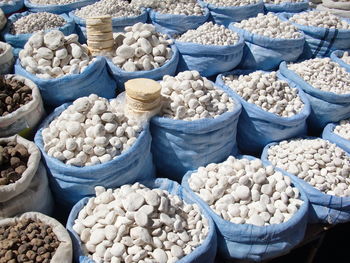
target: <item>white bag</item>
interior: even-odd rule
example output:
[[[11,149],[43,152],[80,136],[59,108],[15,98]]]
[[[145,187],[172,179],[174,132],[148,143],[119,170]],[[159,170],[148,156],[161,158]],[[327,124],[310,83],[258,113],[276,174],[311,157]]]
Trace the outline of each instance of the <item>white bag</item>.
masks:
[[[16,142],[23,145],[27,150],[30,155],[27,164],[27,168],[22,175],[20,179],[13,183],[8,185],[0,186],[0,202],[4,202],[9,200],[25,191],[27,189],[38,169],[41,157],[41,154],[39,149],[34,143],[23,138],[17,135],[11,137],[5,138],[0,138],[0,143]]]
[[[17,80],[22,81],[29,87],[32,89],[32,100],[15,111],[5,116],[0,117],[0,137],[4,137],[13,135],[25,130],[34,128],[41,120],[44,117],[45,113],[42,100],[39,89],[35,83],[28,79],[19,75],[13,75],[9,74],[4,76],[7,78],[13,78]]]
[[[6,16],[5,15],[1,8],[0,9],[0,31],[4,28],[7,22]]]
[[[336,1],[332,0],[322,0],[322,2],[323,6],[332,9],[338,9],[346,11],[350,11],[350,2],[346,0],[339,1],[339,0]]]
[[[36,212],[29,212],[21,215],[21,216],[13,218],[8,218],[0,220],[0,226],[7,226],[11,224],[15,224],[18,220],[23,219],[27,219],[29,218],[35,220],[39,220],[45,224],[50,225],[60,244],[49,263],[71,263],[73,254],[72,246],[72,242],[68,232],[58,221],[50,217],[40,213]]]
[[[48,180],[45,167],[41,162],[32,181],[29,186],[24,192],[17,196],[5,202],[0,203],[0,219],[3,218],[12,217],[25,212],[34,211],[50,215],[52,212],[54,204],[51,192],[49,187]]]
[[[327,11],[332,13],[333,14],[343,18],[350,18],[350,10],[347,11],[345,10],[333,8],[330,8],[326,7],[322,4],[320,5],[318,5],[316,9],[320,11]]]
[[[12,46],[11,45],[4,42],[0,42],[0,48],[4,50],[4,51],[0,56],[0,74],[8,74],[12,72],[14,63],[13,50]],[[0,22],[0,27],[1,25],[1,21]]]

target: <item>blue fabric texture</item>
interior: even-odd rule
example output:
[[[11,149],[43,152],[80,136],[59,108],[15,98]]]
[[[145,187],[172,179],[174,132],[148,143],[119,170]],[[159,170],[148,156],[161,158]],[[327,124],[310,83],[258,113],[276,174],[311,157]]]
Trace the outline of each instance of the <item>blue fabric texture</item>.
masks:
[[[297,60],[302,53],[304,48],[305,41],[305,37],[303,36],[297,39],[289,39],[271,38],[255,34],[253,34],[246,30],[235,27],[233,22],[229,27],[230,30],[237,32],[244,37],[245,41],[245,45],[244,50],[243,57],[242,61],[238,67],[242,69],[248,69],[255,70],[259,69],[264,70],[273,70],[278,68],[279,64],[283,61],[292,62]]]
[[[240,6],[232,6],[228,7],[218,6],[211,4],[207,3],[204,1],[198,1],[201,5],[208,8],[210,12],[210,20],[214,21],[217,24],[223,25],[228,27],[230,23],[235,22],[239,22],[243,20],[248,18],[257,16],[258,13],[264,13],[264,4],[262,0],[257,3],[248,5]]]
[[[348,64],[343,60],[341,59],[343,55],[346,52],[339,50],[335,50],[337,51],[332,52],[331,56],[330,56],[333,61],[337,63],[341,66],[345,68],[346,68],[347,71],[350,72],[350,64]]]
[[[11,25],[19,19],[32,13],[28,12],[24,12],[22,13],[17,13],[12,15],[8,18],[8,22],[6,26],[2,32],[2,35],[6,42],[10,44],[14,48],[18,50],[23,49],[24,46],[28,40],[32,35],[31,33],[25,34],[20,34],[14,35],[10,33],[11,29]],[[69,35],[75,33],[75,24],[73,20],[65,14],[61,14],[60,16],[65,19],[66,23],[66,24],[61,27],[57,28],[59,30],[65,34],[63,35]],[[19,56],[18,55],[19,52],[16,52],[15,56]],[[49,31],[48,29],[46,32]]]
[[[300,113],[290,117],[282,117],[266,111],[254,104],[246,101],[233,90],[224,83],[222,77],[228,75],[246,75],[254,71],[240,70],[235,70],[235,71],[217,75],[216,84],[221,87],[232,97],[234,97],[239,100],[243,107],[237,127],[237,142],[240,152],[255,155],[260,154],[266,144],[273,142],[307,134],[307,127],[306,120],[310,114],[310,105],[304,92],[294,84],[286,79],[278,73],[278,79],[287,81],[290,86],[298,89],[298,93],[305,106]]]
[[[7,15],[16,12],[24,7],[24,1],[22,0],[14,0],[14,4],[4,4],[0,5],[0,7],[6,16]]]
[[[93,93],[97,94],[99,96],[107,98],[113,98],[116,94],[116,84],[112,77],[107,70],[106,61],[105,57],[97,57],[95,62],[89,65],[82,73],[78,74],[68,75],[54,79],[42,79],[26,71],[20,64],[18,59],[15,65],[15,73],[28,78],[36,84],[40,90],[44,103],[51,106],[58,106],[64,103],[72,101],[80,97],[89,95]]]
[[[109,162],[92,166],[78,167],[67,165],[55,158],[48,156],[44,149],[44,144],[42,136],[42,131],[71,104],[67,103],[55,109],[53,113],[46,118],[36,133],[34,141],[41,151],[47,170],[50,181],[50,187],[59,203],[72,206],[82,198],[93,195],[95,186],[102,186],[112,188],[118,187],[124,184],[133,183],[140,180],[151,179],[155,177],[155,171],[150,150],[151,144],[151,137],[148,124],[146,125],[136,141],[129,150]]]
[[[149,17],[152,23],[156,28],[157,31],[171,36],[175,34],[181,34],[185,32],[190,29],[194,29],[206,22],[209,18],[209,10],[206,8],[204,8],[204,15],[199,16],[191,15],[187,16],[185,15],[163,14],[150,9],[149,13]]]
[[[298,182],[305,192],[310,202],[309,221],[311,223],[322,223],[335,224],[342,223],[350,221],[350,197],[339,197],[331,195],[326,194],[320,191],[312,186],[308,183],[298,177],[284,171],[284,173],[291,177],[293,179]],[[264,161],[271,164],[268,160],[268,149],[277,143],[271,143],[264,148],[261,158]],[[309,137],[307,137],[313,139],[315,138]]]
[[[324,129],[322,134],[322,138],[328,140],[333,143],[345,150],[346,152],[350,154],[350,140],[348,140],[334,133],[334,130],[337,125],[339,125],[339,123],[329,123]]]
[[[33,3],[32,4],[30,0],[24,0],[24,4],[30,12],[48,12],[58,14],[66,13],[68,14],[69,12],[82,7],[85,6],[92,4],[98,1],[99,0],[82,0],[67,4],[59,5],[41,5]]]
[[[177,261],[177,263],[213,263],[215,259],[217,247],[217,237],[214,223],[207,212],[199,205],[203,216],[208,219],[209,228],[208,235],[201,245],[197,247],[194,251]],[[84,263],[94,263],[95,261],[85,256],[82,250],[82,244],[78,235],[73,229],[74,222],[78,215],[80,211],[88,202],[89,198],[84,198],[77,203],[72,209],[69,216],[66,226],[69,232],[72,239],[75,262]],[[177,183],[167,179],[157,179],[155,180],[141,181],[141,183],[150,188],[155,190],[155,188],[165,190],[171,194],[179,196],[183,201],[190,204],[195,203],[195,201],[190,194],[182,187]]]
[[[180,72],[187,70],[196,70],[203,76],[208,77],[226,71],[231,70],[237,66],[241,61],[243,54],[244,40],[241,35],[239,41],[236,45],[223,46],[209,45],[204,45],[193,43],[182,42],[175,40],[175,44],[179,51],[180,56],[177,71]]]
[[[112,24],[113,32],[120,32],[124,31],[124,27],[136,24],[137,22],[145,23],[147,22],[148,14],[147,10],[143,10],[141,14],[139,16],[125,17],[112,18]],[[86,19],[84,18],[79,17],[75,15],[74,11],[73,11],[69,13],[69,16],[73,19],[76,24],[77,28],[76,30],[79,36],[80,43],[81,42],[86,43],[87,38],[86,31]]]
[[[304,33],[306,42],[302,56],[303,60],[304,59],[319,57],[325,57],[330,56],[331,53],[336,50],[343,50],[350,49],[350,30],[340,29],[332,29],[301,25],[295,23],[291,23]],[[286,21],[295,14],[293,13],[280,13],[279,16],[281,19]],[[349,19],[342,19],[348,21],[349,23]]]
[[[116,81],[118,86],[118,90],[124,90],[124,83],[130,79],[139,78],[149,78],[154,80],[158,80],[162,79],[164,75],[168,75],[172,76],[175,74],[178,64],[179,58],[179,54],[178,50],[175,45],[171,45],[172,50],[173,54],[172,58],[162,66],[148,71],[144,71],[128,72],[115,65],[111,60],[107,59],[107,66],[112,75]]]
[[[309,0],[305,0],[302,2],[284,2],[280,4],[273,4],[265,3],[264,5],[265,13],[271,12],[278,13],[283,12],[294,13],[298,13],[307,10],[309,7]]]
[[[284,61],[280,66],[280,70],[281,74],[289,80],[293,82],[304,91],[310,103],[311,107],[311,112],[308,121],[309,130],[316,134],[317,133],[321,132],[326,125],[331,122],[337,122],[341,120],[346,119],[350,117],[350,94],[337,94],[330,92],[323,91],[319,89],[313,87],[305,81],[296,73],[288,69],[286,64]]]
[[[260,261],[279,256],[288,253],[294,247],[303,240],[308,218],[309,203],[305,193],[297,180],[291,178],[293,184],[300,190],[301,198],[304,202],[297,212],[286,222],[279,224],[275,224],[261,227],[249,224],[235,224],[225,220],[213,211],[205,201],[200,198],[197,194],[193,192],[188,183],[189,178],[194,171],[189,171],[183,178],[182,185],[203,208],[209,213],[217,227],[218,241],[218,250],[222,257],[228,259],[238,259]],[[256,158],[249,156],[240,156],[251,160]]]
[[[238,100],[233,98],[235,105],[233,112],[227,112],[216,118],[190,121],[177,120],[156,116],[151,119],[152,148],[152,152],[157,170],[162,175],[173,180],[180,181],[187,171],[196,169],[201,166],[206,165],[212,162],[219,162],[225,159],[231,154],[237,154],[236,136],[238,119],[241,112],[241,106]]]

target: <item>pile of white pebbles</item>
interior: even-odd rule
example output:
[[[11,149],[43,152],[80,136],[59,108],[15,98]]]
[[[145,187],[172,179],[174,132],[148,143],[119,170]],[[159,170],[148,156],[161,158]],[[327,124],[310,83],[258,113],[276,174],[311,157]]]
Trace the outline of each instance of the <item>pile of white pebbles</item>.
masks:
[[[170,0],[166,1],[157,1],[156,5],[153,5],[153,8],[158,12],[162,14],[166,14],[185,15],[190,15],[201,16],[205,13],[204,12],[203,8],[198,4],[196,0]]]
[[[76,100],[56,118],[51,122],[47,128],[43,129],[42,133],[44,144],[44,150],[51,156],[69,165],[78,166],[89,166],[107,162],[114,159],[127,150],[136,142],[137,138],[142,130],[142,127],[135,121],[127,118],[123,113],[116,112],[117,106],[115,99],[110,103],[105,99],[93,94],[88,97],[83,97]]]
[[[342,137],[347,140],[350,140],[350,120],[348,119],[346,120],[344,120],[340,121],[339,125],[335,126],[334,130],[333,132],[338,135]]]
[[[35,13],[29,14],[20,18],[14,22],[11,26],[10,31],[10,33],[14,35],[19,34],[25,34],[32,33],[43,30],[47,30],[64,26],[66,23],[65,19],[59,15],[46,12],[38,12],[40,13]]]
[[[311,59],[298,63],[288,65],[289,69],[295,72],[308,83],[315,88],[323,91],[336,93],[337,94],[346,94],[350,93],[350,73],[346,71],[346,69],[342,67],[338,64],[334,62],[329,58],[314,58],[316,59]]]
[[[124,28],[125,33],[117,34],[115,41],[116,50],[115,55],[112,59],[113,63],[125,71],[131,72],[156,69],[160,67],[170,60],[173,54],[173,52],[170,46],[173,42],[171,39],[166,40],[166,35],[163,35],[155,31],[155,26],[151,24],[136,23],[132,26],[128,26]]]
[[[223,77],[224,83],[233,90],[241,97],[248,102],[256,105],[266,111],[284,117],[290,117],[301,112],[304,106],[304,104],[299,97],[297,89],[289,86],[288,82],[278,79],[276,72],[266,73],[260,71],[256,71],[247,75],[228,75]]]
[[[30,0],[28,1],[34,4],[43,5],[63,5],[72,3],[77,2],[82,0]]]
[[[163,96],[164,100],[162,112],[162,116],[164,117],[181,120],[190,121],[207,118],[215,118],[228,111],[233,111],[235,105],[233,100],[222,90],[214,86],[214,84],[205,77],[201,77],[198,71],[185,71],[179,73],[174,77],[168,75],[164,76],[162,81],[160,82],[161,86],[161,95]]]
[[[263,3],[274,4],[290,3],[298,3],[305,2],[305,0],[262,0],[265,2]]]
[[[178,41],[195,43],[205,45],[234,45],[238,43],[239,39],[239,35],[235,32],[234,32],[222,25],[213,24],[212,22],[207,22],[195,29],[189,30],[183,34],[176,38]]]
[[[226,7],[235,6],[242,6],[255,4],[259,2],[261,0],[205,0],[204,2],[217,6],[222,6]]]
[[[79,9],[74,12],[75,15],[82,18],[86,18],[104,15],[109,15],[113,18],[120,17],[124,17],[137,16],[141,14],[141,10],[134,5],[129,3],[128,1],[122,0],[102,0],[93,4],[83,7]]]
[[[275,166],[285,170],[290,173],[302,179],[317,189],[327,194],[343,197],[346,196],[350,196],[350,157],[345,151],[329,141],[317,138],[319,139],[295,139],[288,141],[283,141],[273,146],[268,149],[268,160]]]
[[[341,59],[345,62],[345,63],[350,64],[350,55],[348,51],[344,52],[344,53]]]
[[[274,170],[273,166],[264,166],[261,160],[257,159],[253,160],[249,160],[245,158],[240,159],[230,156],[227,160],[219,164],[212,163],[204,167],[200,167],[197,172],[193,173],[188,180],[190,188],[216,212],[220,216],[226,220],[236,224],[251,224],[259,226],[263,226],[282,223],[288,221],[298,210],[303,203],[300,197],[299,190],[292,186],[291,179],[280,172]]]
[[[72,34],[66,37],[60,30],[53,30],[46,33],[40,31],[32,35],[19,54],[20,62],[21,64],[29,73],[34,74],[38,77],[44,79],[49,79],[56,78],[71,74],[78,74],[82,72],[87,68],[89,64],[93,63],[96,59],[92,59],[89,55],[87,45],[81,45],[78,41],[78,35]]]
[[[0,3],[0,9],[2,6],[9,5],[13,5],[20,0],[1,0]]]
[[[138,183],[131,185],[125,185],[114,190],[96,186],[96,197],[90,198],[86,206],[80,211],[73,228],[80,237],[87,254],[97,263],[107,262],[116,263],[124,262],[155,263],[173,263],[190,253],[206,239],[209,230],[207,219],[203,217],[199,207],[195,204],[186,204],[179,197],[161,189],[150,189]]]
[[[290,23],[285,21],[281,21],[277,16],[272,13],[269,13],[266,15],[259,13],[257,17],[249,18],[250,19],[243,20],[239,23],[235,23],[234,26],[248,31],[251,33],[256,34],[263,36],[272,38],[293,39],[297,39],[302,37],[302,35],[295,26]]]
[[[312,11],[308,12],[305,12],[293,15],[289,20],[290,21],[300,25],[326,28],[335,29],[345,29],[350,30],[350,24],[344,20],[333,14],[327,11]]]

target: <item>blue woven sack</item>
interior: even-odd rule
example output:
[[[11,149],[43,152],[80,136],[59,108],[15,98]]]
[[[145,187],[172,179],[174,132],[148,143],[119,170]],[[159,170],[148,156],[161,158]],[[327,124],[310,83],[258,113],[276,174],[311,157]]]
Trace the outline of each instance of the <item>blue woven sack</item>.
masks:
[[[24,4],[29,11],[34,12],[48,12],[58,14],[66,13],[68,14],[69,12],[82,7],[85,6],[92,4],[98,1],[99,0],[82,0],[66,4],[58,5],[42,5],[33,3],[29,0],[24,0]]]
[[[15,56],[18,56],[19,51],[22,49],[28,40],[32,35],[31,33],[25,34],[18,34],[14,35],[10,33],[12,24],[16,22],[17,20],[30,14],[32,13],[28,12],[24,12],[22,13],[17,13],[12,15],[8,18],[8,22],[2,33],[1,33],[5,41],[6,42],[10,44],[14,48],[14,52]],[[65,14],[61,14],[60,16],[66,21],[66,24],[61,27],[57,28],[59,30],[65,35],[69,35],[75,33],[75,25],[74,21]],[[44,32],[48,32],[50,30],[48,30]]]
[[[303,53],[301,57],[304,59],[319,57],[325,57],[330,56],[331,53],[336,50],[343,50],[350,49],[350,30],[340,29],[332,29],[301,25],[295,23],[291,23],[304,33],[306,42],[305,43],[305,47]],[[293,13],[280,13],[279,16],[281,19],[286,21],[294,15]],[[349,19],[343,19],[348,22],[349,22]]]
[[[148,18],[148,14],[147,10],[143,10],[141,14],[137,16],[124,17],[112,18],[112,26],[113,32],[120,32],[124,31],[124,27],[129,26],[131,26],[139,22],[144,23],[146,23]],[[82,43],[86,43],[87,38],[86,31],[86,20],[87,19],[76,16],[75,13],[76,9],[68,14],[74,21],[76,24],[77,29],[76,30],[79,36],[79,41]]]
[[[59,78],[51,79],[42,79],[28,72],[23,68],[18,59],[15,65],[15,73],[28,78],[36,84],[40,90],[44,103],[51,106],[57,106],[67,102],[73,101],[78,98],[83,96],[87,96],[93,93],[97,94],[99,96],[107,98],[113,98],[116,94],[116,83],[110,75],[107,69],[106,60],[104,57],[97,57],[95,62],[89,65],[83,72],[79,74],[67,75]]]
[[[194,171],[189,171],[183,178],[182,185],[201,206],[207,211],[214,221],[217,229],[218,239],[218,250],[222,257],[226,259],[236,259],[260,261],[279,256],[288,253],[294,247],[303,240],[307,223],[309,206],[307,196],[296,179],[291,178],[293,185],[300,190],[301,198],[304,202],[296,213],[286,222],[279,224],[274,224],[262,227],[249,224],[236,224],[225,220],[211,209],[207,203],[200,198],[197,194],[193,192],[188,183],[189,178]],[[249,156],[242,156],[239,158],[245,158],[252,160],[256,158]]]
[[[279,64],[283,61],[292,62],[297,60],[302,53],[304,48],[305,41],[305,37],[303,36],[297,39],[291,39],[271,38],[255,34],[253,34],[246,30],[235,27],[233,22],[229,27],[230,30],[237,32],[244,37],[245,41],[245,45],[244,50],[243,57],[242,61],[238,67],[242,69],[250,69],[273,70],[278,68]]]
[[[237,126],[239,116],[241,112],[241,107],[240,102],[233,98],[235,105],[233,112],[226,112],[218,117],[211,119],[205,119],[190,121],[176,120],[168,118],[156,116],[151,119],[152,152],[157,170],[163,177],[167,177],[173,180],[180,181],[186,172],[207,164],[213,162],[219,162],[225,159],[231,154],[236,154],[237,150],[236,140]]]
[[[348,153],[350,154],[350,140],[348,140],[334,133],[334,130],[337,125],[339,125],[339,123],[329,123],[324,129],[322,134],[322,138],[336,144],[338,146],[343,149]]]
[[[194,249],[194,251],[175,262],[180,263],[213,263],[216,255],[217,245],[217,238],[216,233],[215,226],[212,220],[207,212],[199,205],[203,216],[208,219],[209,229],[208,234],[206,238],[201,245]],[[77,203],[72,209],[69,216],[66,226],[70,234],[72,239],[75,261],[81,263],[95,263],[95,261],[85,255],[82,249],[82,244],[78,235],[73,229],[74,222],[82,208],[87,204],[89,198],[84,198]],[[170,194],[179,196],[184,202],[191,204],[195,202],[191,195],[186,191],[177,183],[167,179],[157,179],[155,180],[141,181],[141,183],[148,187],[152,189],[156,188],[168,191]]]
[[[255,155],[260,154],[264,147],[266,145],[271,142],[283,140],[302,135],[306,135],[307,131],[307,127],[306,120],[310,113],[310,105],[306,97],[305,93],[294,84],[286,79],[279,73],[277,75],[280,80],[287,81],[290,86],[298,89],[298,94],[304,104],[304,106],[301,112],[291,117],[282,117],[264,110],[260,107],[252,103],[246,101],[233,90],[225,84],[222,78],[227,75],[245,75],[254,71],[235,70],[235,71],[217,75],[216,84],[226,91],[231,97],[235,97],[243,106],[241,115],[240,115],[237,127],[237,144],[242,153],[246,153]]]
[[[342,223],[350,221],[350,197],[339,197],[331,195],[326,194],[315,188],[308,183],[298,177],[284,171],[284,173],[291,177],[293,179],[298,182],[305,192],[310,202],[309,217],[308,219],[310,223],[322,223],[335,224]],[[264,148],[261,158],[264,161],[271,164],[268,160],[268,149],[277,143],[271,143]]]
[[[280,70],[281,74],[289,80],[293,82],[305,92],[306,96],[310,103],[311,107],[311,111],[310,115],[308,119],[308,124],[309,128],[312,132],[316,134],[322,131],[325,126],[330,122],[337,122],[341,120],[346,119],[350,117],[350,94],[337,94],[330,92],[323,91],[319,89],[313,87],[304,80],[296,73],[288,69],[286,64],[284,61],[280,66]]]
[[[198,1],[201,5],[208,8],[210,12],[210,20],[214,21],[217,24],[223,25],[228,27],[230,23],[235,22],[239,22],[243,20],[248,18],[257,16],[258,13],[264,13],[264,4],[262,0],[260,0],[258,3],[241,6],[231,6],[225,7],[207,3],[204,1]]]
[[[236,67],[241,61],[243,54],[244,40],[242,36],[240,36],[239,42],[234,45],[221,46],[213,45],[204,45],[193,43],[182,42],[175,40],[175,44],[179,51],[180,56],[179,60],[179,64],[177,70],[179,72],[189,70],[197,70],[201,75],[206,77],[230,70]]]
[[[6,16],[7,15],[18,11],[24,7],[24,1],[22,0],[14,0],[14,3],[12,4],[8,4],[4,2],[0,4],[0,7]]]
[[[264,5],[265,13],[271,12],[278,13],[283,12],[294,13],[298,13],[307,10],[309,7],[309,0],[305,0],[301,2],[284,2],[280,4],[275,4],[265,3]]]
[[[168,61],[161,67],[150,70],[139,71],[133,72],[128,72],[115,65],[111,60],[107,59],[107,65],[109,70],[116,81],[118,86],[118,90],[124,90],[124,83],[128,80],[136,78],[149,78],[154,80],[158,80],[162,79],[164,75],[168,75],[172,76],[175,74],[178,64],[179,58],[179,54],[178,50],[175,45],[171,45],[172,50],[173,54],[172,58]]]
[[[204,14],[200,16],[192,15],[185,15],[162,14],[151,9],[150,8],[149,15],[152,24],[156,27],[156,31],[166,34],[171,36],[175,34],[181,34],[185,32],[190,29],[194,29],[201,25],[207,21],[209,17],[209,10],[206,8],[204,8]]]
[[[348,64],[343,60],[341,59],[343,55],[345,52],[346,51],[337,50],[333,52],[332,52],[331,56],[330,56],[333,61],[337,63],[341,66],[345,68],[346,68],[347,71],[350,72],[350,64]]]
[[[154,166],[152,160],[152,155],[150,151],[151,143],[151,137],[148,124],[146,125],[134,144],[127,151],[111,161],[105,163],[92,166],[78,167],[67,165],[55,158],[51,157],[45,152],[42,131],[71,104],[67,103],[55,109],[53,113],[46,118],[36,133],[34,141],[41,151],[47,170],[50,181],[50,187],[54,194],[57,202],[67,206],[72,206],[82,198],[93,195],[95,186],[102,186],[112,188],[118,187],[124,184],[131,183],[141,180],[150,179],[154,178],[155,174]]]

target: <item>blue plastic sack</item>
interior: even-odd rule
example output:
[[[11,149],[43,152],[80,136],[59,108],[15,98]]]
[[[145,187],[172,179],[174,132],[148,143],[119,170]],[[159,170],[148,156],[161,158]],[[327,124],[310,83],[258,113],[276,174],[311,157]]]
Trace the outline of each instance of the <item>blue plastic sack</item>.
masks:
[[[341,66],[345,68],[346,68],[347,71],[350,72],[350,64],[348,64],[343,60],[341,59],[343,55],[345,52],[346,51],[337,50],[333,52],[332,52],[331,56],[330,56],[333,61],[337,63]]]
[[[6,42],[10,44],[15,49],[14,53],[17,57],[19,52],[24,46],[28,40],[32,35],[31,33],[25,34],[20,34],[14,35],[10,33],[12,24],[21,18],[30,14],[32,14],[29,12],[25,12],[21,13],[17,13],[12,15],[8,18],[8,22],[2,33],[1,33]],[[61,14],[60,16],[65,19],[66,23],[66,24],[61,27],[57,28],[59,30],[65,35],[69,35],[75,33],[75,25],[73,20],[65,14]],[[49,30],[45,31],[48,32]]]
[[[15,65],[15,73],[28,78],[36,84],[40,90],[44,103],[51,106],[58,106],[64,103],[72,101],[80,97],[89,95],[93,93],[97,94],[99,96],[107,98],[113,98],[116,94],[116,84],[112,77],[109,74],[107,69],[106,60],[104,57],[97,57],[95,62],[89,65],[83,72],[79,74],[67,75],[59,78],[51,79],[42,79],[26,71],[21,65],[18,59]]]
[[[324,129],[322,134],[322,138],[336,144],[338,146],[343,149],[348,153],[350,154],[350,140],[348,140],[334,133],[334,130],[337,125],[339,125],[339,123],[329,123]]]
[[[259,12],[260,13],[264,13],[264,4],[262,0],[260,0],[258,3],[241,6],[233,6],[229,7],[217,6],[213,4],[207,3],[204,1],[198,1],[201,5],[208,8],[210,12],[210,20],[213,20],[217,24],[223,25],[228,27],[230,23],[235,22],[239,22],[246,19],[257,16]]]
[[[22,0],[14,0],[14,3],[12,4],[8,4],[4,3],[4,2],[0,4],[0,7],[6,16],[7,15],[18,11],[24,7],[24,1]]]
[[[124,27],[133,25],[139,22],[143,23],[147,23],[148,14],[147,10],[143,10],[141,14],[139,16],[123,17],[116,18],[112,18],[112,24],[113,32],[120,32],[124,31]],[[77,29],[76,30],[79,36],[79,41],[83,43],[86,43],[87,38],[86,31],[86,19],[84,18],[79,17],[74,14],[76,10],[69,13],[69,16],[73,19],[76,24]]]
[[[235,224],[225,220],[211,209],[207,203],[200,198],[197,194],[193,192],[188,183],[189,178],[194,171],[189,171],[183,178],[182,185],[191,195],[210,215],[214,221],[217,229],[218,241],[218,251],[224,259],[238,259],[260,261],[276,257],[288,253],[294,247],[303,240],[307,223],[309,206],[308,200],[305,193],[299,183],[292,177],[292,182],[300,191],[301,198],[304,202],[297,212],[287,222],[262,227],[249,224]],[[240,158],[245,158],[252,160],[256,158],[249,156],[240,156]]]
[[[241,61],[243,54],[244,40],[242,36],[240,36],[239,42],[234,45],[225,46],[209,45],[204,45],[193,43],[182,42],[175,40],[175,44],[179,51],[180,56],[177,71],[180,72],[188,70],[196,70],[203,76],[208,77],[226,71],[231,70],[237,66]]]
[[[278,68],[279,64],[283,61],[292,62],[297,60],[302,53],[304,48],[305,41],[305,37],[303,36],[297,39],[291,39],[271,38],[255,34],[253,34],[246,30],[235,27],[233,23],[228,28],[236,32],[237,32],[244,37],[245,41],[244,51],[243,55],[243,59],[238,67],[242,69],[250,69],[273,70]]]
[[[92,4],[98,1],[99,0],[82,0],[66,4],[60,5],[42,5],[33,3],[29,0],[24,0],[24,4],[29,11],[34,12],[48,12],[58,14],[66,13],[68,14],[69,12],[82,7],[85,6]]]
[[[305,93],[294,84],[286,79],[278,73],[278,79],[287,81],[290,86],[298,89],[298,94],[304,104],[304,107],[300,113],[290,117],[282,117],[266,111],[254,104],[246,101],[223,82],[222,77],[228,75],[245,75],[251,73],[252,71],[235,70],[235,71],[217,75],[216,84],[226,91],[231,97],[235,97],[243,106],[237,127],[237,144],[242,153],[246,153],[255,155],[260,154],[264,147],[269,143],[307,134],[307,127],[306,120],[310,113],[310,105],[306,97]]]
[[[194,29],[206,22],[209,18],[209,10],[206,8],[204,8],[204,15],[199,16],[193,15],[182,15],[166,14],[162,14],[151,9],[149,12],[149,16],[152,23],[156,28],[156,31],[166,34],[171,36],[175,34],[181,34],[185,32],[190,29]]]
[[[217,239],[215,227],[214,223],[207,212],[199,205],[204,217],[208,219],[209,228],[208,235],[201,245],[197,247],[194,251],[177,261],[177,263],[213,263],[216,255],[217,245]],[[82,250],[82,245],[79,237],[73,229],[74,222],[82,208],[87,204],[89,198],[84,198],[77,203],[72,209],[67,222],[66,226],[71,236],[73,245],[74,255],[75,261],[81,263],[94,263],[95,261],[85,256]],[[148,187],[152,189],[156,188],[168,191],[171,194],[179,196],[184,202],[191,204],[195,202],[191,195],[186,191],[177,183],[167,179],[155,179],[157,180],[141,181],[141,183]]]
[[[309,0],[305,0],[302,2],[284,2],[280,4],[275,4],[265,3],[264,5],[265,13],[271,12],[278,13],[283,12],[294,13],[298,13],[307,10],[309,7]]]
[[[301,25],[299,24],[291,23],[304,33],[306,42],[302,56],[303,60],[304,59],[319,57],[325,57],[330,56],[331,53],[336,50],[343,50],[350,49],[350,30],[340,29],[332,29]],[[280,13],[279,16],[281,19],[286,21],[294,15],[296,15],[292,13]],[[349,23],[349,19],[342,19],[345,20]]]
[[[50,186],[58,202],[63,204],[72,206],[81,199],[94,194],[94,187],[100,185],[105,187],[114,188],[129,183],[133,183],[140,180],[151,179],[155,177],[155,171],[150,150],[151,144],[151,137],[148,124],[146,125],[134,144],[124,153],[109,162],[92,166],[78,167],[67,165],[55,158],[48,156],[44,149],[44,144],[42,136],[42,131],[72,103],[66,103],[55,109],[53,113],[47,117],[41,125],[36,134],[34,140],[41,152],[45,163],[50,181]]]
[[[176,120],[164,117],[156,116],[151,119],[152,149],[155,164],[158,172],[163,176],[180,182],[185,173],[212,162],[219,162],[225,159],[231,154],[237,154],[236,136],[238,119],[241,112],[241,106],[238,100],[233,98],[235,105],[233,112],[226,112],[218,117],[211,119],[205,119],[190,121]]]
[[[173,57],[162,66],[148,71],[144,71],[128,72],[115,65],[111,60],[107,59],[107,66],[112,75],[116,81],[118,86],[118,90],[124,90],[124,83],[130,79],[139,78],[147,78],[155,80],[159,80],[163,78],[164,75],[168,75],[172,76],[175,74],[178,64],[179,58],[179,54],[178,50],[175,45],[171,45],[173,53]]]
[[[350,221],[350,197],[339,197],[331,195],[326,194],[320,191],[312,186],[308,183],[298,177],[284,171],[284,173],[291,177],[293,179],[298,182],[305,192],[310,202],[309,217],[308,219],[310,223],[322,223],[335,224],[342,223]],[[264,148],[261,158],[264,162],[265,161],[270,164],[272,163],[268,161],[268,149],[278,143],[271,143]],[[313,139],[315,138],[307,137]]]
[[[346,119],[350,117],[350,94],[346,94],[340,95],[330,92],[323,91],[319,89],[313,87],[304,80],[296,73],[288,69],[286,64],[284,61],[280,66],[280,70],[281,74],[289,80],[293,82],[298,86],[305,92],[306,96],[310,103],[311,107],[311,112],[308,121],[309,130],[313,133],[317,134],[322,131],[327,124],[331,122],[337,122],[341,120]]]

